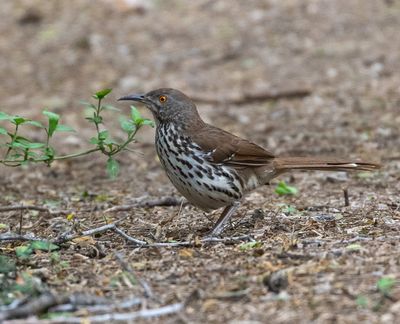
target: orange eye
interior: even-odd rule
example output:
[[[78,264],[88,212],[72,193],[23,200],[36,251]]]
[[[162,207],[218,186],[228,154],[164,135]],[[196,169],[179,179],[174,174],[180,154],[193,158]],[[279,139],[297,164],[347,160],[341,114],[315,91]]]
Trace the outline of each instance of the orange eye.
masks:
[[[167,97],[163,95],[162,94],[159,98],[159,100],[162,104],[163,103],[167,101]]]

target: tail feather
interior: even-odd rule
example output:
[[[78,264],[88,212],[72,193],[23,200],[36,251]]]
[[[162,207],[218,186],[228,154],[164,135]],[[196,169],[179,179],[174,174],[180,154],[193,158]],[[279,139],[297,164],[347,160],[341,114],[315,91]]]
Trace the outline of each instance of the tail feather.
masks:
[[[298,169],[305,170],[337,171],[373,171],[379,169],[381,166],[378,164],[370,162],[358,161],[351,161],[342,159],[332,158],[326,158],[300,157],[278,157],[274,159],[274,166],[277,171],[285,171]]]

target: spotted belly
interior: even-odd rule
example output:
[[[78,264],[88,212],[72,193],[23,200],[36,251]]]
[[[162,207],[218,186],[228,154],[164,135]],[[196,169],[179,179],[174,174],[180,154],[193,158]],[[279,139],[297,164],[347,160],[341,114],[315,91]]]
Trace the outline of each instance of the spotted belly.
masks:
[[[233,202],[241,199],[243,194],[243,188],[238,175],[234,169],[222,165],[210,163],[206,158],[204,151],[194,143],[183,137],[170,137],[167,132],[167,136],[156,136],[156,148],[161,163],[172,183],[185,198],[194,205],[204,210],[210,210],[215,209],[232,204]]]

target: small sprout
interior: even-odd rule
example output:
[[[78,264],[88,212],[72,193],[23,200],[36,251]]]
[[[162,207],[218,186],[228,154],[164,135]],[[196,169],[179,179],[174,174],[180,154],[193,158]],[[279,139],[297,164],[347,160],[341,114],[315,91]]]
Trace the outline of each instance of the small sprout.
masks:
[[[15,125],[14,130],[9,132],[6,128],[0,127],[0,135],[5,135],[9,137],[9,141],[1,145],[6,148],[4,157],[0,160],[0,164],[8,166],[21,166],[33,162],[40,163],[46,163],[49,167],[54,160],[64,160],[90,154],[96,152],[100,152],[108,157],[106,168],[108,173],[111,177],[116,177],[119,172],[119,164],[113,156],[124,150],[131,151],[128,145],[134,142],[136,133],[141,126],[145,125],[154,126],[154,124],[151,120],[143,118],[138,110],[134,107],[131,108],[131,114],[130,118],[121,117],[120,122],[121,127],[128,135],[126,139],[121,142],[113,140],[111,134],[106,130],[100,130],[100,124],[103,124],[103,117],[101,114],[103,110],[119,111],[120,110],[108,104],[102,105],[102,101],[111,91],[111,89],[105,89],[95,93],[92,97],[97,100],[97,105],[86,101],[80,102],[87,108],[85,112],[90,111],[87,115],[86,119],[93,123],[95,127],[96,135],[90,139],[90,143],[94,145],[95,147],[82,152],[61,156],[57,156],[54,148],[49,144],[55,132],[74,132],[74,129],[66,125],[60,124],[60,115],[50,111],[44,110],[43,113],[47,118],[47,125],[16,115],[11,115],[0,111],[0,121],[7,121]],[[20,136],[20,124],[30,125],[44,130],[46,134],[46,139],[41,142],[36,141]],[[22,255],[27,255],[32,252],[29,246],[20,248],[18,253]]]
[[[100,100],[104,99],[112,90],[113,89],[106,88],[108,89],[104,89],[95,93],[92,97],[95,99]]]
[[[258,241],[255,241],[251,242],[243,243],[239,245],[239,249],[242,251],[244,251],[252,249],[259,248],[261,247],[263,243]]]
[[[67,215],[66,218],[68,221],[72,221],[74,219],[75,215],[74,213],[71,213]]]
[[[361,308],[367,308],[368,306],[368,300],[366,296],[362,295],[358,295],[356,301],[357,306]]]
[[[298,189],[292,186],[287,185],[284,181],[280,181],[276,187],[275,189],[275,193],[276,193],[279,195],[293,195],[297,194],[298,190]]]
[[[51,112],[47,111],[43,111],[43,114],[47,116],[48,118],[48,128],[47,133],[48,131],[48,136],[51,137],[54,133],[55,132],[58,125],[59,120],[60,116],[58,114]]]
[[[29,120],[19,116],[14,116],[12,122],[16,125],[20,125],[28,121]]]
[[[394,278],[390,277],[383,277],[379,279],[377,283],[377,287],[380,293],[385,296],[389,296],[392,290],[396,283],[396,281]]]
[[[295,206],[286,204],[279,204],[277,205],[281,207],[281,211],[286,214],[293,214],[297,212],[298,212],[298,211]]]

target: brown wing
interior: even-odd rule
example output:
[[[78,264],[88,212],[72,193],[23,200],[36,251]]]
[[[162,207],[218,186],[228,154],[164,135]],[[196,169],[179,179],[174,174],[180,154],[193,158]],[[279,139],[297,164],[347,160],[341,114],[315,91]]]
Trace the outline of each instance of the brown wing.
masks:
[[[208,152],[208,157],[211,162],[216,163],[225,163],[234,166],[243,166],[254,167],[269,164],[274,157],[274,154],[253,143],[210,125],[207,125],[190,136],[192,140],[205,151]]]

